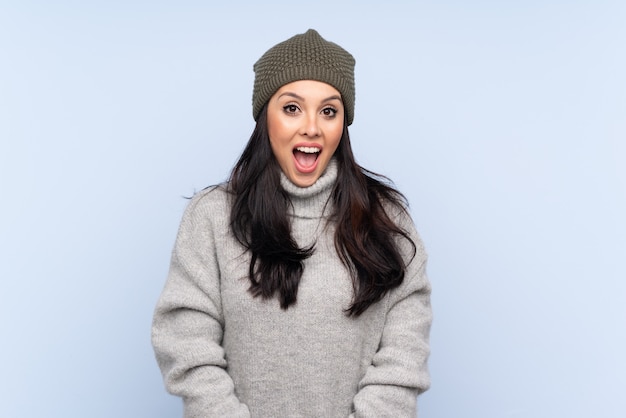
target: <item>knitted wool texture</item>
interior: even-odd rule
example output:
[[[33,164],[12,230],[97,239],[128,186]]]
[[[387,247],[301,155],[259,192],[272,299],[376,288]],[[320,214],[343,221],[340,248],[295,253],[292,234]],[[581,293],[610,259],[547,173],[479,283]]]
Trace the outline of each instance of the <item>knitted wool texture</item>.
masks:
[[[302,418],[307,417],[340,418],[416,418],[416,395],[427,389],[430,381],[427,367],[429,330],[432,317],[430,305],[430,285],[425,272],[426,252],[408,214],[390,208],[389,213],[401,228],[407,231],[418,248],[415,256],[406,240],[399,239],[399,250],[408,264],[404,281],[357,318],[348,317],[345,312],[353,297],[352,279],[335,250],[333,208],[329,202],[338,174],[338,164],[333,158],[324,174],[310,187],[298,188],[281,173],[281,185],[287,193],[291,204],[288,210],[294,240],[301,249],[315,244],[314,254],[305,260],[296,303],[283,311],[276,298],[265,300],[251,295],[247,278],[250,256],[232,234],[230,223],[231,196],[224,187],[206,189],[193,197],[183,217],[173,252],[170,272],[154,316],[152,340],[168,391],[184,399],[185,418],[227,417],[232,418]]]
[[[325,40],[314,29],[309,29],[306,33],[296,35],[289,39],[270,48],[254,65],[255,78],[253,90],[253,118],[257,120],[262,108],[279,88],[291,82],[301,80],[314,80],[324,82],[334,87],[340,92],[346,113],[346,121],[349,126],[354,118],[355,91],[354,74],[355,60],[352,55],[338,45]]]

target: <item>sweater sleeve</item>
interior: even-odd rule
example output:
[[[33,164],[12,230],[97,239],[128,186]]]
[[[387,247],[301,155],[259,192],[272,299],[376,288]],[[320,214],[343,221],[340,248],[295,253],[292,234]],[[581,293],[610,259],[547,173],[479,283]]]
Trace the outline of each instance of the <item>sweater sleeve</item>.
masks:
[[[247,407],[236,398],[233,381],[226,371],[226,358],[221,345],[224,321],[222,313],[220,290],[220,275],[216,257],[214,232],[210,220],[210,210],[201,201],[209,197],[205,194],[199,194],[191,201],[183,216],[172,254],[170,269],[166,283],[155,310],[152,329],[152,342],[158,364],[162,372],[167,391],[182,398],[186,418],[221,416],[248,418],[250,414]]]
[[[408,215],[404,214],[399,222],[414,242],[416,246],[416,255],[412,258],[412,246],[403,239],[399,247],[408,261],[403,284],[390,293],[388,299],[388,309],[379,347],[359,384],[359,389],[353,400],[353,412],[349,418],[416,417],[417,395],[428,389],[431,384],[427,364],[429,353],[429,335],[432,318],[430,299],[431,287],[426,275],[426,256],[423,245]]]

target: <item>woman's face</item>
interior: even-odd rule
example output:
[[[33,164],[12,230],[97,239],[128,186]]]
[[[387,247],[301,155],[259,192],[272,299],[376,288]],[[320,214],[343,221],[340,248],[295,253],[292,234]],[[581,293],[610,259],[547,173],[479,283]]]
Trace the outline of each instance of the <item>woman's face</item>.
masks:
[[[338,146],[342,136],[344,121],[344,109],[340,94],[334,87],[322,82],[310,80],[301,80],[284,85],[269,99],[267,110],[267,123],[271,148],[282,170],[292,183],[300,187],[308,187],[315,183],[324,171]]]

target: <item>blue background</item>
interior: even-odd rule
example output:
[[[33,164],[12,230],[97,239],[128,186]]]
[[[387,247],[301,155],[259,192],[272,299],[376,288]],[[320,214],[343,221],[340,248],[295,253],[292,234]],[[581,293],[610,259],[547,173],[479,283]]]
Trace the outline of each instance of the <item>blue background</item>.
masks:
[[[429,251],[435,318],[432,334],[432,389],[419,399],[421,418],[626,417],[626,129],[626,3],[619,1],[479,1],[333,2],[69,1],[0,1],[0,417],[180,417],[180,401],[165,393],[149,342],[152,311],[165,279],[173,242],[187,195],[225,179],[254,127],[251,115],[252,64],[272,45],[311,27],[348,49],[356,58],[357,115],[351,130],[356,156],[361,165],[390,176],[410,200],[412,213]]]

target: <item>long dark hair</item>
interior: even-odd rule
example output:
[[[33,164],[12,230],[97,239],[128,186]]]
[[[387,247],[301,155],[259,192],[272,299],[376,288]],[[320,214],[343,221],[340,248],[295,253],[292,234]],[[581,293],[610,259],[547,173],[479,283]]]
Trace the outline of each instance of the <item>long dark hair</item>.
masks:
[[[281,308],[286,309],[296,302],[299,283],[304,269],[304,260],[312,255],[314,247],[300,248],[291,235],[291,226],[287,214],[290,199],[280,184],[280,168],[271,149],[266,123],[267,105],[261,111],[254,130],[239,160],[233,168],[228,186],[234,197],[231,213],[231,228],[237,240],[252,253],[249,267],[250,293],[256,297],[273,298],[277,293]],[[406,200],[403,195],[390,185],[388,179],[361,167],[356,162],[351,148],[347,125],[344,121],[343,134],[335,154],[338,164],[338,177],[332,193],[333,217],[336,227],[334,240],[336,249],[341,260],[351,273],[354,292],[352,303],[346,311],[349,316],[359,316],[372,304],[382,299],[388,291],[400,285],[404,279],[405,263],[396,243],[396,237],[404,237],[412,246],[415,255],[415,245],[406,232],[396,225],[387,212],[385,206],[406,210]]]

